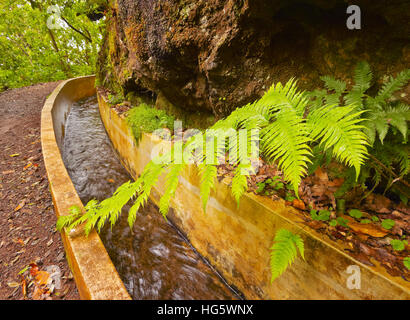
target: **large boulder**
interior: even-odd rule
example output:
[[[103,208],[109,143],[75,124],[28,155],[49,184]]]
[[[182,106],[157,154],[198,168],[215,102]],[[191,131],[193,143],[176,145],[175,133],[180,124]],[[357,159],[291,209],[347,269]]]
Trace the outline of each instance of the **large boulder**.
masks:
[[[399,0],[358,0],[354,3],[360,6],[362,13],[362,30],[349,30],[346,26],[348,1],[338,0],[180,0],[112,0],[107,17],[107,29],[99,59],[98,76],[100,84],[115,92],[120,91],[125,95],[134,92],[149,92],[161,96],[164,101],[190,113],[212,114],[219,117],[257,98],[274,82],[287,80],[292,77],[297,77],[302,88],[311,89],[319,85],[319,76],[330,74],[343,78],[349,78],[356,63],[361,60],[368,60],[377,76],[394,73],[410,66],[410,2]]]

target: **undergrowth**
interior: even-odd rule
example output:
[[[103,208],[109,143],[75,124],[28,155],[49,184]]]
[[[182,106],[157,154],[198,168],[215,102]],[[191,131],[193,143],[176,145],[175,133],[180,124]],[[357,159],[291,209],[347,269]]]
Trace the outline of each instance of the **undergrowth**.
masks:
[[[84,214],[73,213],[59,220],[58,229],[72,228],[84,223],[86,235],[95,227],[99,232],[108,220],[113,226],[117,221],[123,206],[132,198],[133,204],[128,214],[129,227],[133,227],[138,211],[147,201],[160,176],[166,174],[166,189],[160,200],[159,209],[165,218],[179,182],[179,176],[186,166],[193,164],[199,167],[200,183],[200,194],[205,212],[210,194],[216,183],[217,167],[228,151],[230,155],[229,162],[236,167],[231,187],[233,196],[239,204],[240,197],[248,190],[247,177],[254,172],[253,162],[257,160],[259,152],[267,163],[276,163],[283,174],[284,179],[298,197],[298,186],[311,167],[331,158],[346,166],[346,180],[353,186],[364,181],[375,171],[374,178],[380,182],[379,176],[386,175],[390,177],[390,188],[408,174],[409,166],[408,154],[402,150],[407,141],[407,122],[410,108],[402,103],[390,101],[393,93],[402,88],[409,79],[409,70],[404,71],[395,78],[389,78],[375,97],[365,94],[371,86],[372,75],[368,64],[363,62],[356,68],[353,88],[348,92],[346,83],[328,76],[322,78],[327,89],[306,93],[299,91],[293,79],[284,85],[276,83],[257,101],[236,109],[227,117],[218,121],[206,131],[208,138],[198,133],[184,142],[176,140],[170,151],[149,162],[136,182],[128,182],[118,188],[112,197],[100,202],[93,200],[88,203]],[[303,258],[303,239],[287,230],[279,230],[276,235],[271,255],[272,280],[279,276],[295,258],[298,249]],[[152,131],[159,127],[168,126],[172,120],[160,111],[143,105],[130,111],[128,121],[138,138],[142,131]],[[247,129],[246,135],[235,136],[240,129]],[[188,159],[174,156],[179,152],[189,155]],[[398,176],[393,178],[389,171],[396,172]],[[385,142],[397,141],[397,146]],[[177,163],[176,158],[183,161]]]
[[[308,93],[312,102],[309,108],[311,112],[320,108],[325,104],[349,104],[354,106],[353,112],[363,112],[361,116],[365,119],[363,132],[367,135],[369,143],[369,157],[362,169],[362,173],[357,182],[351,170],[347,170],[344,174],[346,182],[339,191],[339,197],[360,183],[365,187],[370,182],[371,188],[370,193],[378,187],[383,187],[383,193],[389,191],[396,194],[406,205],[410,196],[409,175],[410,166],[408,138],[408,122],[410,118],[410,106],[395,98],[394,94],[405,86],[410,81],[410,69],[403,70],[394,77],[385,77],[385,81],[374,96],[367,93],[374,87],[372,71],[368,63],[363,61],[356,66],[354,74],[354,84],[349,91],[345,82],[330,76],[321,77],[326,89],[321,89]],[[315,166],[319,165],[322,161],[316,161]],[[318,154],[321,150],[316,150]]]
[[[158,129],[163,128],[167,128],[172,129],[174,122],[174,117],[168,115],[165,111],[157,109],[146,104],[143,103],[129,110],[127,114],[126,120],[128,124],[132,129],[135,138],[138,140],[140,139],[143,132],[152,132]]]

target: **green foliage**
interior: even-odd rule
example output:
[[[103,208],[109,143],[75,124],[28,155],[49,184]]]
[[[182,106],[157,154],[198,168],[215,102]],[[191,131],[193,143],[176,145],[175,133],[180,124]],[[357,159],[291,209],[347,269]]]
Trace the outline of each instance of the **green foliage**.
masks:
[[[239,202],[242,195],[247,191],[248,187],[247,181],[247,177],[249,173],[250,165],[248,164],[239,164],[235,171],[235,173],[232,182],[232,193],[239,207]]]
[[[390,243],[392,247],[395,251],[402,251],[404,250],[406,245],[408,244],[406,240],[398,240],[394,239],[390,241]]]
[[[265,181],[257,183],[257,187],[256,193],[260,194],[263,193],[266,195],[268,195],[271,193],[265,188],[269,187],[276,191],[278,191],[284,188],[284,184],[282,183],[280,178],[278,176],[274,176],[274,177],[266,179]]]
[[[361,222],[360,223],[364,224],[368,224],[372,222],[370,219],[363,219],[359,221]]]
[[[312,156],[310,144],[315,141],[325,150],[329,150],[338,160],[355,168],[357,174],[366,155],[366,138],[359,125],[361,112],[355,113],[352,106],[338,107],[336,105],[321,107],[305,117],[306,108],[308,101],[302,92],[298,92],[295,81],[291,79],[284,87],[279,83],[272,86],[260,100],[235,110],[228,117],[217,122],[207,131],[205,136],[197,135],[192,137],[181,146],[182,142],[176,142],[169,153],[162,155],[163,159],[172,159],[171,162],[154,159],[148,164],[137,181],[131,184],[133,192],[125,193],[124,198],[118,199],[123,194],[121,187],[111,199],[106,199],[102,203],[92,207],[96,217],[91,217],[88,212],[86,216],[102,225],[112,215],[111,223],[116,220],[121,209],[132,197],[137,196],[129,213],[129,222],[131,226],[139,208],[147,201],[152,188],[157,183],[158,177],[167,169],[169,173],[166,178],[167,190],[160,201],[160,212],[165,216],[168,210],[170,201],[178,185],[178,176],[188,163],[183,159],[182,163],[176,163],[174,155],[179,150],[187,150],[199,167],[200,181],[200,193],[204,212],[216,180],[218,159],[225,156],[225,149],[235,156],[228,160],[237,167],[232,182],[232,193],[237,202],[247,189],[247,176],[252,172],[251,159],[256,156],[248,151],[260,140],[261,151],[267,161],[276,162],[283,172],[285,178],[292,186],[293,191],[297,194],[300,181]],[[143,105],[131,110],[127,119],[137,136],[142,127],[145,132],[157,128],[159,119],[164,116],[164,124],[171,120],[157,110]],[[219,140],[220,135],[231,131],[235,132],[235,139],[231,140],[229,135]],[[247,129],[246,134],[236,139],[236,130]],[[275,188],[283,187],[283,183],[272,182]],[[293,195],[288,191],[287,200],[294,199]],[[260,137],[254,133],[259,129]],[[155,127],[148,127],[153,123]]]
[[[300,236],[289,231],[285,229],[281,229],[277,231],[274,239],[274,243],[271,249],[271,257],[270,261],[271,271],[271,283],[282,274],[294,261],[297,256],[297,250],[300,254],[304,260],[304,244],[303,240]]]
[[[116,105],[122,103],[125,99],[123,95],[121,94],[113,94],[109,93],[107,99],[108,97],[108,102],[112,105]]]
[[[363,213],[359,210],[355,209],[353,209],[349,211],[349,215],[354,218],[359,219],[362,217]]]
[[[338,217],[336,220],[338,225],[342,226],[346,228],[348,228],[348,224],[347,226],[348,221],[349,220],[347,220],[342,217]]]
[[[410,270],[410,257],[405,257],[403,261],[404,266],[408,269]]]
[[[46,0],[42,1],[4,0],[0,2],[0,91],[7,89],[30,85],[34,83],[60,80],[76,76],[94,74],[104,21],[91,21],[86,15],[93,9],[90,1],[75,0],[71,1],[56,1]],[[50,5],[58,5],[61,12],[55,23],[62,27],[58,29],[48,29],[47,22],[53,14],[46,12]]]
[[[317,214],[317,210],[312,210],[311,209],[310,214],[313,220],[322,221],[327,221],[330,219],[330,215],[331,215],[330,211],[326,210],[320,210]]]
[[[410,81],[410,69],[403,70],[394,77],[389,76],[375,96],[371,96],[366,93],[372,86],[372,72],[367,62],[360,62],[357,66],[354,73],[354,84],[350,91],[346,90],[346,83],[330,76],[321,77],[327,90],[316,90],[307,94],[312,99],[309,108],[314,111],[323,108],[323,104],[331,102],[338,103],[342,101],[347,104],[353,106],[352,112],[362,112],[361,116],[363,120],[363,132],[368,138],[370,145],[369,151],[370,159],[362,169],[362,176],[358,178],[362,185],[371,176],[373,181],[373,190],[383,181],[386,191],[389,189],[400,196],[403,202],[407,202],[410,192],[407,184],[400,182],[407,179],[410,166],[408,140],[408,122],[410,118],[410,107],[394,98],[394,94]],[[357,184],[357,175],[354,179],[348,179],[339,193],[343,194],[350,188]],[[316,162],[316,166],[321,164]],[[351,177],[348,172],[347,176]]]
[[[144,103],[143,103],[138,106],[133,108],[128,111],[126,119],[128,124],[132,129],[134,135],[137,140],[140,139],[143,132],[152,132],[160,128],[167,128],[172,129],[174,121],[174,117],[168,115],[165,111],[161,110],[151,107]]]
[[[338,223],[336,219],[334,219],[330,221],[329,224],[330,226],[335,227],[336,227]]]
[[[392,229],[395,224],[395,221],[391,219],[386,219],[382,221],[382,227],[388,230]]]

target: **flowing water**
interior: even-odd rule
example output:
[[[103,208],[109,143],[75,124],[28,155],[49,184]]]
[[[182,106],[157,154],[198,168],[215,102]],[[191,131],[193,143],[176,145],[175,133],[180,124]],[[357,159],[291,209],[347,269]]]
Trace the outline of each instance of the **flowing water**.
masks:
[[[240,298],[195,250],[179,231],[170,223],[165,221],[155,205],[150,202],[138,214],[132,233],[127,222],[127,213],[129,206],[124,209],[120,219],[114,227],[106,226],[100,235],[105,246],[118,272],[131,296],[135,299],[236,299]],[[73,105],[65,126],[65,134],[63,150],[63,159],[69,174],[81,199],[84,204],[93,199],[102,200],[112,195],[116,188],[131,178],[120,162],[112,147],[100,118],[97,101],[94,97]]]

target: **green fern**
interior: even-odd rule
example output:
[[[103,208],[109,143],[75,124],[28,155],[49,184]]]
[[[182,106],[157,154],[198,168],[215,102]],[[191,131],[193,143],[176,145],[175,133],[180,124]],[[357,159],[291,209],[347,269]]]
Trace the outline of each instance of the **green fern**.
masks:
[[[304,260],[304,244],[303,240],[300,236],[289,231],[285,229],[281,229],[277,231],[274,239],[274,243],[271,249],[271,256],[270,260],[271,272],[271,283],[282,274],[294,261],[297,256],[297,250],[300,254]]]
[[[248,187],[248,185],[247,178],[252,168],[250,164],[241,164],[236,168],[232,182],[232,193],[234,197],[237,202],[238,208],[240,199],[245,192],[247,191]]]
[[[363,110],[364,106],[363,102],[364,94],[371,86],[372,74],[370,67],[368,63],[364,61],[358,63],[355,70],[354,81],[355,83],[351,91],[346,94],[345,99],[346,104],[351,105],[355,105],[359,110]]]
[[[67,220],[65,226],[72,226],[78,223],[86,222],[86,232],[97,226],[98,231],[109,220],[112,226],[116,222],[124,205],[132,198],[136,198],[129,212],[128,221],[132,227],[139,209],[148,199],[152,189],[161,175],[168,171],[166,178],[166,190],[160,200],[160,212],[166,217],[170,201],[174,194],[178,184],[178,177],[187,164],[165,161],[172,158],[177,150],[201,150],[201,146],[205,145],[205,151],[199,151],[194,158],[200,170],[200,193],[203,209],[205,211],[210,194],[215,185],[217,173],[217,166],[227,150],[235,156],[229,161],[237,167],[232,183],[232,193],[237,203],[247,189],[247,181],[246,176],[250,174],[252,159],[257,160],[256,155],[249,151],[251,146],[257,151],[261,149],[263,157],[270,162],[276,162],[283,172],[285,180],[291,183],[296,194],[302,177],[307,174],[307,166],[311,162],[312,154],[310,145],[314,142],[319,143],[327,150],[331,150],[336,158],[359,171],[361,165],[367,154],[365,136],[361,133],[359,123],[360,112],[349,114],[353,107],[342,107],[327,115],[328,107],[320,108],[306,117],[306,108],[309,101],[305,94],[297,90],[296,81],[292,79],[283,86],[280,82],[273,85],[260,100],[235,110],[226,118],[219,121],[206,131],[210,135],[202,138],[198,135],[191,137],[183,146],[181,141],[176,142],[169,152],[150,162],[145,168],[136,182],[123,185],[116,191],[112,197],[97,204],[93,202],[84,216],[73,220]],[[232,131],[235,133],[234,140],[229,133],[221,139],[221,134]],[[239,139],[236,135],[235,130],[239,130]]]
[[[355,106],[338,107],[334,106],[325,106],[310,113],[308,117],[308,122],[311,127],[311,135],[312,139],[316,140],[320,139],[320,144],[327,150],[333,147],[333,156],[338,159],[340,163],[345,163],[355,168],[357,178],[360,172],[360,169],[364,162],[367,152],[366,145],[368,145],[367,136],[361,131],[364,127],[358,124],[363,121],[360,117],[363,111],[353,113]]]
[[[354,84],[350,91],[344,91],[339,99],[344,100],[347,104],[355,107],[351,114],[364,111],[361,117],[363,121],[360,125],[364,134],[368,137],[370,156],[364,167],[364,174],[359,178],[360,184],[364,185],[365,180],[371,176],[374,182],[371,192],[383,181],[386,185],[385,191],[390,189],[401,197],[409,197],[408,184],[400,182],[407,179],[409,155],[408,146],[408,122],[410,118],[410,106],[400,101],[392,101],[393,94],[404,87],[410,80],[410,68],[398,73],[396,77],[389,77],[375,96],[373,97],[366,94],[372,83],[372,72],[367,62],[360,62],[355,69]],[[343,81],[326,76],[321,78],[324,82],[327,90],[320,89],[307,93],[310,99],[309,108],[311,117],[317,109],[324,108],[325,101],[336,101],[334,96],[344,90]],[[360,164],[363,168],[364,158],[356,157],[355,165],[351,162],[356,167]],[[357,181],[357,177],[355,181],[351,181],[350,186],[353,187]],[[342,189],[348,191],[346,183]],[[361,136],[355,136],[361,141]],[[344,158],[340,158],[341,163]],[[384,143],[387,139],[388,143]]]
[[[395,77],[390,77],[389,79],[383,86],[375,98],[375,103],[382,103],[386,102],[386,100],[390,99],[394,93],[401,89],[410,79],[410,69],[406,69],[401,72],[394,78]]]

